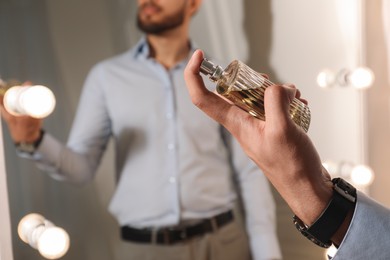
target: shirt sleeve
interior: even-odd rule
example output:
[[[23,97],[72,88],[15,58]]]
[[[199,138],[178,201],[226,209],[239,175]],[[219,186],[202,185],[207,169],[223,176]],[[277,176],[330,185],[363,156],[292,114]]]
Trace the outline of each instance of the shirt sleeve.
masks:
[[[245,154],[237,141],[228,134],[226,138],[230,148],[236,179],[242,200],[244,208],[245,223],[250,242],[252,256],[254,260],[276,259],[281,259],[281,253],[277,236],[276,215],[276,209],[274,199],[267,179],[254,162]]]
[[[101,86],[102,74],[98,72],[98,68],[94,68],[89,75],[82,91],[77,112],[75,117],[67,144],[66,146],[60,142],[54,137],[48,133],[45,133],[44,137],[38,149],[32,158],[36,161],[39,168],[45,171],[55,179],[68,181],[81,184],[85,183],[92,179],[101,159],[103,153],[107,145],[111,131],[110,122],[105,104],[104,96],[104,92]]]
[[[357,259],[388,259],[390,255],[390,210],[384,207],[372,199],[360,192],[358,192],[357,201],[354,214],[349,228],[337,252],[332,260]]]

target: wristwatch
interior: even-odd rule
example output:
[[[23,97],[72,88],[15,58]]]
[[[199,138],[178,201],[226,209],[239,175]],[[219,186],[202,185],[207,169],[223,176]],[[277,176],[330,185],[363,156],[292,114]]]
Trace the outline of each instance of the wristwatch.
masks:
[[[16,141],[15,146],[17,150],[20,155],[32,155],[36,150],[39,146],[43,138],[44,134],[44,130],[41,129],[40,132],[38,139],[33,142],[29,143],[30,142],[17,142]]]
[[[327,248],[332,245],[331,238],[336,232],[338,230],[345,219],[349,211],[355,207],[357,194],[356,189],[346,181],[341,178],[335,178],[332,181],[334,185],[332,199],[316,221],[310,226],[303,223],[304,222],[295,215],[294,214],[293,221],[296,228],[306,237],[314,243],[322,247]]]

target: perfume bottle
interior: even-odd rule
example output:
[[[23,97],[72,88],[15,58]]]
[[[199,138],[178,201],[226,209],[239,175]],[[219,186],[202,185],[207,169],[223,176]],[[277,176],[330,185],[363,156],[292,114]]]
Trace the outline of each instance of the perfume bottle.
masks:
[[[201,63],[200,72],[203,74],[209,76],[210,80],[216,83],[216,91],[221,95],[233,102],[234,104],[258,119],[265,121],[264,100],[264,92],[267,87],[273,85],[273,83],[263,76],[242,62],[237,60],[232,61],[224,70],[221,66],[215,64],[205,58]],[[307,105],[295,98],[290,105],[290,114],[293,121],[307,132],[309,128],[311,116],[310,111]]]

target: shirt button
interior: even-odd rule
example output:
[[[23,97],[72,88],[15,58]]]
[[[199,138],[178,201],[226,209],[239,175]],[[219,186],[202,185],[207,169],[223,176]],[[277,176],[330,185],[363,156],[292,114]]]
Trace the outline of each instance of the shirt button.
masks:
[[[169,178],[169,182],[172,183],[176,183],[176,178],[172,176]]]
[[[171,143],[170,144],[169,143],[167,147],[168,149],[169,150],[173,150],[175,147],[175,145]]]

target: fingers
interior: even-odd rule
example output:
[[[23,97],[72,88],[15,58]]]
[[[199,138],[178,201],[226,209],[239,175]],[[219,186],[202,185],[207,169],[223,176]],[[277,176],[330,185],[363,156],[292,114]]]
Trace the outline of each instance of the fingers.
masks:
[[[297,94],[297,90],[293,87],[277,85],[272,85],[267,88],[265,92],[265,112],[266,116],[267,124],[271,129],[277,129],[281,130],[286,128],[292,121],[290,117],[289,110],[290,104]]]
[[[187,84],[187,87],[191,97],[192,101],[195,105],[199,103],[204,97],[208,95],[208,91],[204,85],[203,79],[202,78],[199,73],[199,69],[204,56],[203,52],[200,50],[196,50],[193,54],[185,69],[184,73],[184,77]]]
[[[265,79],[269,79],[269,76],[267,75],[268,74],[260,73],[262,77],[267,78]]]
[[[304,100],[301,96],[301,93],[299,89],[297,89],[295,85],[291,84],[283,84],[283,86],[288,88],[292,88],[296,90],[295,98],[299,99],[302,102],[307,105],[308,103],[308,102],[305,98]]]

